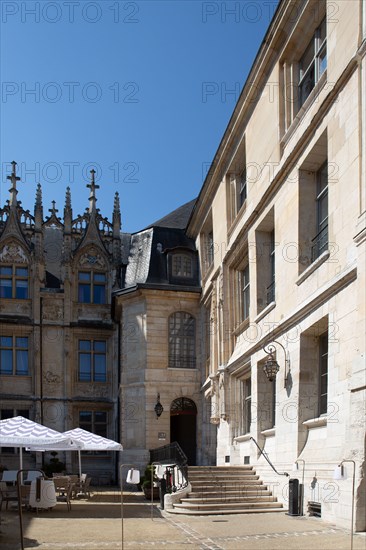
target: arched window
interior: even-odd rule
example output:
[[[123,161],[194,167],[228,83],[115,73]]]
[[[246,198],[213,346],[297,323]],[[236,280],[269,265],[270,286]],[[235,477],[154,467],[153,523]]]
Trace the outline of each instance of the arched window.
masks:
[[[194,317],[188,313],[182,311],[172,314],[169,318],[169,368],[196,368],[196,325]]]

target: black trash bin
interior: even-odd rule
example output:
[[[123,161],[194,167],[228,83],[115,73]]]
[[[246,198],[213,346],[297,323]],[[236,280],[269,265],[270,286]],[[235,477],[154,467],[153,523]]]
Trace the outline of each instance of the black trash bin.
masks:
[[[159,481],[159,485],[160,501],[160,506],[163,511],[164,509],[164,497],[167,492],[167,483],[165,478],[161,478]]]
[[[289,508],[288,515],[292,516],[296,516],[300,515],[300,502],[299,495],[300,497],[299,486],[299,480],[295,478],[293,479],[289,479]]]

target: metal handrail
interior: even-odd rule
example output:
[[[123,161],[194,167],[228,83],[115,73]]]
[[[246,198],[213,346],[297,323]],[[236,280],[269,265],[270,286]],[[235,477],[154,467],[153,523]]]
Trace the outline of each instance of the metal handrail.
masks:
[[[328,245],[328,224],[324,226],[312,240],[311,253],[311,260],[314,261],[327,249]]]
[[[267,287],[266,292],[266,304],[269,305],[270,303],[275,301],[275,280],[273,280],[271,284]]]
[[[150,463],[163,465],[166,464],[169,469],[169,473],[171,476],[171,485],[169,488],[171,492],[175,492],[179,489],[185,488],[188,484],[188,461],[185,454],[177,442],[172,443],[155,449],[150,449]],[[181,476],[175,476],[174,473],[174,466],[181,472]],[[184,481],[178,482],[179,477]]]
[[[261,454],[266,460],[271,467],[277,475],[283,475],[289,477],[289,474],[286,472],[281,473],[277,471],[277,470],[261,448],[259,446],[255,438],[251,437],[249,438],[254,442]]]

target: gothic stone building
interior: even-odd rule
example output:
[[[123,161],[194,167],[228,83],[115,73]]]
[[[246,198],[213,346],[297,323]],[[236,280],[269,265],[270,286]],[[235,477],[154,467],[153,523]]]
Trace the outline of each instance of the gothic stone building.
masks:
[[[102,216],[96,206],[97,196],[93,170],[91,174],[89,205],[84,214],[73,218],[70,189],[67,189],[63,220],[58,215],[54,203],[48,217],[44,219],[40,184],[37,189],[34,214],[24,210],[18,198],[16,166],[13,162],[10,198],[1,211],[0,240],[0,414],[2,419],[16,415],[28,417],[60,431],[80,427],[123,443],[125,450],[124,462],[132,461],[143,468],[149,459],[148,449],[170,442],[171,438],[181,443],[193,463],[204,458],[197,450],[202,447],[202,421],[196,421],[203,413],[199,401],[201,383],[199,366],[200,340],[198,262],[194,242],[183,232],[194,203],[189,203],[171,215],[141,232],[132,235],[121,233],[119,197],[115,196],[112,223]],[[83,468],[94,476],[94,483],[108,483],[117,479],[118,456],[114,453],[98,453],[83,456]],[[8,467],[17,464],[16,449],[1,448],[1,462]],[[70,471],[76,470],[77,453],[59,453]],[[25,467],[40,465],[43,457],[40,453],[26,453]],[[154,408],[159,392],[166,411],[157,424]]]
[[[70,191],[67,191],[63,222],[54,207],[44,221],[40,187],[37,192],[34,217],[17,202],[15,165],[11,177],[10,202],[2,209],[0,230],[1,338],[0,389],[2,417],[21,413],[62,431],[80,425],[123,442],[123,461],[145,467],[150,449],[178,440],[192,464],[252,465],[280,501],[288,505],[288,479],[271,468],[268,457],[278,472],[304,478],[304,509],[349,528],[352,515],[352,486],[355,481],[355,528],[365,530],[365,419],[366,111],[366,0],[281,0],[262,44],[195,204],[190,203],[134,235],[121,234],[119,204],[116,196],[112,224],[96,210],[95,182],[91,180],[89,207],[84,215],[72,218]],[[107,481],[115,476],[115,456],[87,456],[87,469]],[[333,471],[343,460],[349,478],[334,481]],[[159,399],[165,410],[158,420],[154,408]],[[10,465],[11,454],[3,448],[0,460]],[[294,462],[300,470],[291,473]]]

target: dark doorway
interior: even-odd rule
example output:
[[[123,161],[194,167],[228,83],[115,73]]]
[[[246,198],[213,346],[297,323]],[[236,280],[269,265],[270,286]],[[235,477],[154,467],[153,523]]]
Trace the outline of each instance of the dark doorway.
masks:
[[[170,412],[170,438],[171,442],[176,441],[180,446],[187,457],[189,465],[196,465],[196,423],[197,409],[195,404],[192,400],[182,397],[173,401]]]

